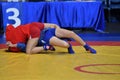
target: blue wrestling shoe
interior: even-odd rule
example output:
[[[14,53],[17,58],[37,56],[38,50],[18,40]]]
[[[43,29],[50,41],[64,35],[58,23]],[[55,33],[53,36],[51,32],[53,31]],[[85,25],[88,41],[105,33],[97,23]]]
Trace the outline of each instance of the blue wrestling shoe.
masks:
[[[92,48],[87,44],[85,46],[84,44],[84,49],[85,47],[86,51],[88,51],[93,54],[96,54],[96,50]]]
[[[68,49],[68,53],[73,54],[74,54],[74,49],[73,51],[72,46],[73,45],[69,44],[70,45]]]

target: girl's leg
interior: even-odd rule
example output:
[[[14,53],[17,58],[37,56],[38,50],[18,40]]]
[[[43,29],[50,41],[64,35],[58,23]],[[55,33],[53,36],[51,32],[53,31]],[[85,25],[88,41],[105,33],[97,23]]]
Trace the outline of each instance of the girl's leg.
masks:
[[[77,34],[72,31],[71,31],[64,29],[56,29],[56,32],[55,33],[57,37],[62,38],[72,38],[76,41],[83,46],[85,46],[83,47],[87,50],[85,51],[90,51],[90,52],[95,54],[96,52],[96,50],[95,50],[89,46],[89,45],[84,42],[82,38],[77,35]]]
[[[65,41],[60,39],[56,37],[52,37],[49,41],[50,45],[57,46],[61,47],[68,48],[68,52],[71,54],[75,53],[74,52],[71,45]]]
[[[50,45],[62,47],[67,48],[69,47],[69,44],[63,40],[60,39],[56,37],[53,37],[49,40],[50,44]]]
[[[72,38],[76,41],[83,46],[86,44],[82,39],[82,38],[77,35],[77,34],[72,31],[71,31],[64,29],[56,29],[56,32],[55,33],[57,37],[62,38]]]

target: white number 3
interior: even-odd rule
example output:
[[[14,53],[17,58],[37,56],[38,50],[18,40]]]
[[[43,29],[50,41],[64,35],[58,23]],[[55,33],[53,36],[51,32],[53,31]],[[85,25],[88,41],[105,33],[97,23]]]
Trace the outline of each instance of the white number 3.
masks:
[[[13,15],[12,16],[8,16],[8,20],[14,20],[15,22],[16,23],[12,25],[15,27],[15,28],[21,24],[21,20],[18,18],[19,14],[19,10],[15,8],[8,8],[6,11],[6,13],[13,12]],[[9,23],[6,24],[9,25]]]

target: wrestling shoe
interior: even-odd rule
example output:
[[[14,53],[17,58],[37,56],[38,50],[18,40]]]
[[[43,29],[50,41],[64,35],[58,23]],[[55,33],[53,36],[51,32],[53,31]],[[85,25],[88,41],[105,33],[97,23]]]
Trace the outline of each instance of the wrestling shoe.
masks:
[[[69,44],[70,45],[68,49],[68,53],[73,54],[74,54],[74,49],[73,51],[72,46],[73,45]]]
[[[85,46],[84,44],[84,49],[85,47],[86,51],[88,51],[93,54],[96,54],[96,50],[92,48],[87,44]]]

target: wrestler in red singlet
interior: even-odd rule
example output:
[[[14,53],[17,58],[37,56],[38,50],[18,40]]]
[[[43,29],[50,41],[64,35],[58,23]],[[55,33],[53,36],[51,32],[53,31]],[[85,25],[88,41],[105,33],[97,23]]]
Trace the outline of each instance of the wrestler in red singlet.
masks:
[[[6,41],[10,41],[14,44],[19,43],[17,42],[25,43],[26,44],[28,39],[31,38],[37,38],[38,37],[39,39],[41,30],[45,29],[44,28],[44,24],[43,23],[35,22],[34,22],[29,24],[23,25],[21,25],[15,28],[14,27],[13,25],[8,25],[6,28]],[[20,51],[18,48],[14,47],[10,47],[9,50],[12,51],[16,52]]]

